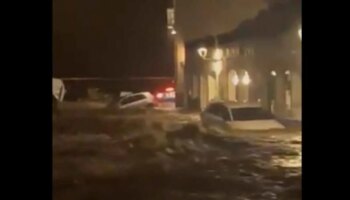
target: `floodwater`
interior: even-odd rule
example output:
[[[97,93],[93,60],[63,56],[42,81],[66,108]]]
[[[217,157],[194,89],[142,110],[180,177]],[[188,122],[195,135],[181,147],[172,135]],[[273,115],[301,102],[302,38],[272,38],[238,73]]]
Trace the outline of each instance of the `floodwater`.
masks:
[[[53,200],[110,200],[114,199],[157,200],[204,200],[208,199],[229,200],[301,200],[301,133],[297,131],[285,133],[234,134],[222,136],[209,132],[198,125],[198,114],[182,114],[174,112],[146,112],[122,115],[98,112],[95,116],[92,112],[72,115],[63,113],[54,119],[53,142]]]

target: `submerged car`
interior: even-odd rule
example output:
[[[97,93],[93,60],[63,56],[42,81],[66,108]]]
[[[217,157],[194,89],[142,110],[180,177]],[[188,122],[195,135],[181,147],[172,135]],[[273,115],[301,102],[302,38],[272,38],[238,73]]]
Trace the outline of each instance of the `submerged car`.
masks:
[[[262,131],[269,130],[276,130],[285,129],[285,127],[275,118],[273,114],[263,109],[260,105],[252,104],[241,104],[226,102],[214,102],[209,104],[206,108],[201,114],[201,120],[203,125],[208,128],[220,128],[232,130]]]
[[[140,92],[138,93],[129,93],[126,95],[122,97],[118,103],[118,108],[120,109],[139,108],[154,107],[155,105],[155,100],[153,95],[149,92]]]

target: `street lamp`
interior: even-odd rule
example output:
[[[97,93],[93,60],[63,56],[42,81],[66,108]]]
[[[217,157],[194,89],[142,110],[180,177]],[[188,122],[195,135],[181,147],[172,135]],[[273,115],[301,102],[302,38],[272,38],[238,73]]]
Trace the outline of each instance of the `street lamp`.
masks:
[[[223,68],[223,65],[224,53],[223,49],[218,48],[217,45],[216,45],[212,52],[210,57],[208,56],[207,58],[208,50],[208,49],[204,47],[201,47],[197,49],[197,52],[200,57],[204,60],[210,61],[211,66],[211,70],[215,73],[216,87],[217,93],[217,97],[219,97],[220,96],[219,91],[219,76]]]
[[[197,51],[198,53],[201,58],[205,59],[205,58],[207,54],[207,48],[203,47],[201,47],[197,49]]]

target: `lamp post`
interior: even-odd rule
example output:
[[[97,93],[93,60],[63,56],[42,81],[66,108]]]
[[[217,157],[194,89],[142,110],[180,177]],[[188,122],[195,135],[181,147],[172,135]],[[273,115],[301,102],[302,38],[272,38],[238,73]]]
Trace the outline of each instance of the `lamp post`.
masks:
[[[203,60],[211,62],[211,69],[215,74],[216,89],[217,93],[217,97],[220,97],[219,86],[219,76],[223,68],[223,62],[226,57],[225,58],[223,49],[219,48],[218,47],[217,40],[215,36],[214,35],[215,41],[215,47],[210,57],[208,55],[208,49],[205,47],[201,47],[197,49],[197,52],[198,54]]]

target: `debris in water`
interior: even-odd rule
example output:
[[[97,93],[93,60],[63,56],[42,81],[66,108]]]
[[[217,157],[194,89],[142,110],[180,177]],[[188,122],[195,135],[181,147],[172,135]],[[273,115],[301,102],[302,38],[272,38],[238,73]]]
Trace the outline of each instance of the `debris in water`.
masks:
[[[275,193],[267,191],[268,192],[265,192],[261,195],[264,197],[271,199],[277,199],[277,195]]]
[[[200,159],[197,157],[195,157],[194,160],[194,162],[198,163],[199,161],[200,163]]]
[[[174,150],[170,148],[166,148],[166,152],[170,154],[174,154],[176,152]]]
[[[215,160],[220,161],[228,161],[229,159],[229,158],[225,156],[220,156],[222,157],[219,157]]]

